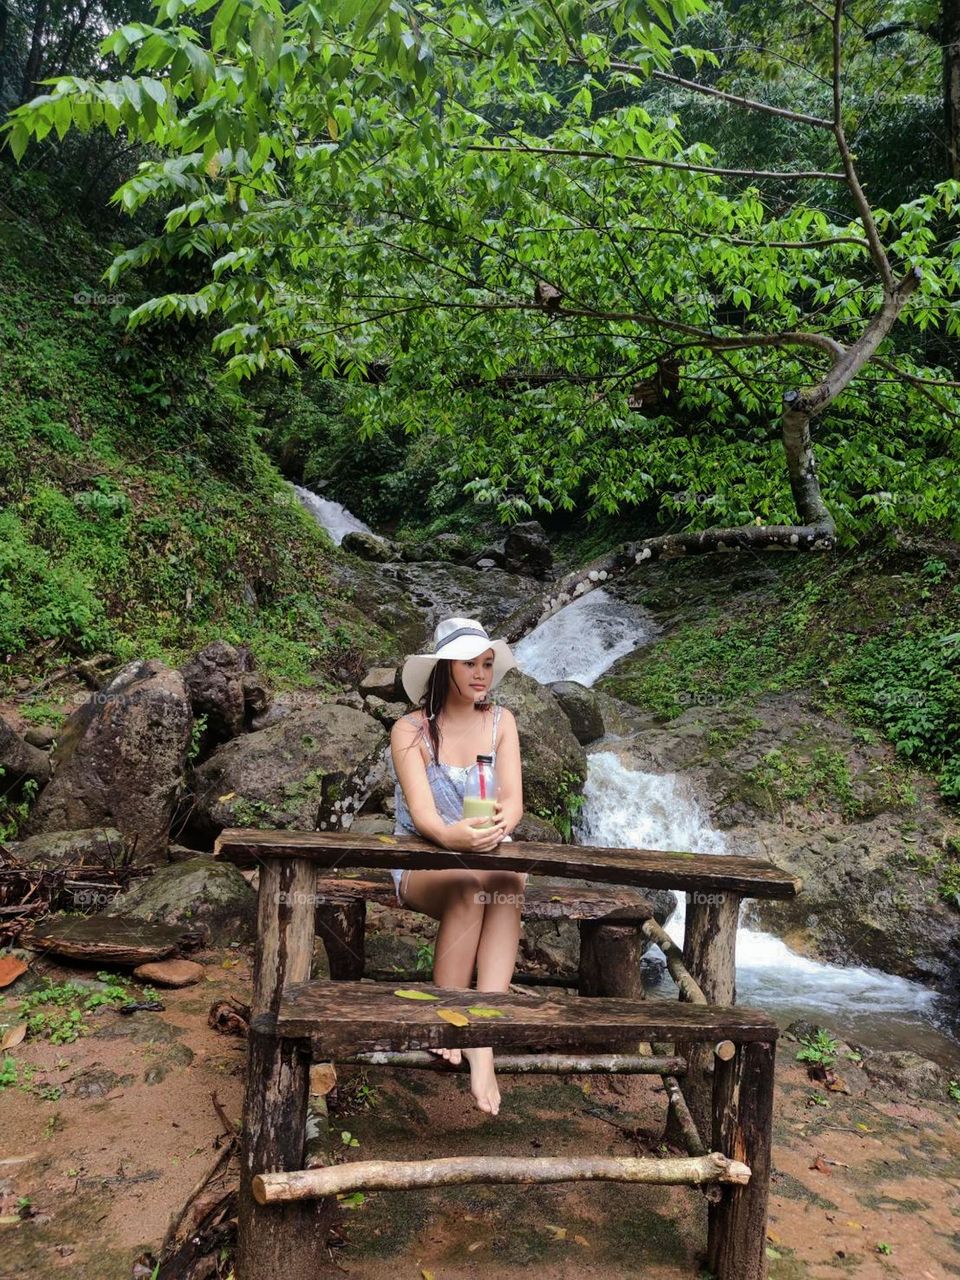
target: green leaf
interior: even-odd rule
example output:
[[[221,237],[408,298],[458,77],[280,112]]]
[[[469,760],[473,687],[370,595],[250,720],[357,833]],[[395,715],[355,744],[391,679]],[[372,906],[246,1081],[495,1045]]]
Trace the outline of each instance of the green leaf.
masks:
[[[478,1017],[484,1018],[503,1017],[503,1011],[494,1008],[482,1006],[469,1006],[468,1012]]]
[[[429,1001],[440,1000],[439,996],[429,993],[423,991],[407,989],[395,989],[393,995],[406,999],[415,1000],[425,1000]]]

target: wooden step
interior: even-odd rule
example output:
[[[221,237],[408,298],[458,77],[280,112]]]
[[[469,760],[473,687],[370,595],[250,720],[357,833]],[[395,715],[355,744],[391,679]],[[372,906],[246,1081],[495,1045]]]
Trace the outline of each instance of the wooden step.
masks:
[[[653,917],[653,904],[636,890],[625,888],[589,888],[569,885],[557,886],[540,885],[530,882],[524,889],[522,915],[525,920],[536,921],[555,919],[598,921],[602,920],[620,924],[640,924]],[[386,906],[397,906],[394,883],[390,875],[374,873],[364,878],[342,877],[318,879],[316,888],[318,905],[339,906],[361,901],[371,901]]]
[[[609,997],[540,997],[439,988],[427,983],[404,983],[400,989],[383,983],[312,981],[287,987],[282,997],[274,1028],[282,1038],[313,1038],[315,1055],[449,1047],[491,1046],[502,1049],[559,1049],[594,1044],[635,1046],[637,1041],[775,1041],[778,1031],[775,1021],[764,1012],[742,1007],[716,1007],[664,1001],[640,1001]],[[449,1010],[465,1015],[469,1025],[456,1027],[438,1015],[437,1010]],[[398,989],[416,992],[427,999],[402,998],[393,993]],[[496,1010],[498,1016],[487,1017],[470,1012],[471,1007]]]
[[[326,868],[355,866],[393,868],[510,870],[594,882],[635,886],[643,889],[666,888],[735,895],[748,898],[785,899],[796,897],[802,886],[801,880],[764,861],[731,855],[705,855],[684,851],[658,851],[527,842],[503,842],[491,851],[466,853],[444,849],[424,840],[401,836],[301,831],[226,828],[215,841],[214,855],[242,866],[258,866],[266,859],[304,859]]]

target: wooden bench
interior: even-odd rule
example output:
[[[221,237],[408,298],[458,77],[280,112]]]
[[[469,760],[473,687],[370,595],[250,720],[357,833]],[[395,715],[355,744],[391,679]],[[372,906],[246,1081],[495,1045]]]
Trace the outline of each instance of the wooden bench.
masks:
[[[639,962],[646,943],[642,926],[654,917],[653,904],[636,890],[610,887],[545,886],[530,882],[524,890],[522,906],[523,921],[568,920],[577,923],[580,937],[578,972],[573,978],[555,980],[557,984],[576,985],[579,994],[587,996],[609,995],[643,998]],[[358,980],[365,975],[367,902],[397,908],[394,884],[390,875],[374,873],[361,879],[344,877],[317,879],[316,934],[323,943],[328,957],[330,978],[335,981]],[[542,980],[536,975],[526,975],[522,980],[535,986]]]
[[[649,851],[512,843],[487,853],[455,854],[419,840],[333,833],[229,830],[217,840],[217,855],[260,870],[258,940],[253,982],[238,1224],[237,1278],[247,1280],[282,1274],[286,1280],[306,1280],[325,1268],[327,1230],[336,1213],[336,1192],[355,1187],[417,1187],[457,1182],[566,1181],[590,1178],[702,1186],[709,1199],[708,1264],[718,1280],[762,1280],[766,1275],[765,1245],[776,1025],[765,1013],[734,1006],[735,925],[741,897],[793,897],[801,884],[768,864],[747,859]],[[678,1002],[482,993],[421,988],[442,998],[444,1008],[463,1010],[481,1001],[503,1015],[455,1027],[432,1014],[436,1002],[398,1000],[382,983],[311,980],[319,870],[347,867],[451,867],[523,871],[635,888],[672,888],[688,892],[686,939],[682,953],[649,917],[639,927],[663,944],[682,997]],[[366,1061],[419,1068],[427,1047],[483,1044],[509,1051],[498,1056],[498,1070],[530,1070],[531,1054],[512,1050],[559,1050],[545,1070],[651,1070],[664,1078],[671,1113],[687,1151],[685,1158],[628,1160],[603,1156],[572,1160],[456,1157],[445,1161],[364,1162],[318,1170],[303,1170],[310,1060]],[[675,1053],[646,1059],[633,1052],[640,1041],[673,1043]],[[613,1045],[632,1052],[590,1054],[590,1047]]]

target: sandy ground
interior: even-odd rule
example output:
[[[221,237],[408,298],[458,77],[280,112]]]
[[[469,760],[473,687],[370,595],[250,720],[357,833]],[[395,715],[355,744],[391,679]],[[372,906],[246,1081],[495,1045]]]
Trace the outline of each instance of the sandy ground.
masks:
[[[69,1276],[73,1280],[132,1280],[135,1264],[158,1250],[170,1220],[217,1157],[224,1128],[210,1098],[215,1092],[229,1119],[240,1122],[245,1043],[208,1027],[208,1009],[217,997],[249,998],[250,950],[200,953],[207,975],[198,986],[163,993],[166,1010],[123,1017],[111,1010],[90,1015],[90,1034],[67,1046],[29,1040],[11,1052],[37,1069],[33,1085],[61,1085],[64,1095],[53,1101],[16,1087],[0,1088],[0,1280]],[[860,1097],[830,1094],[825,1107],[813,1100],[820,1090],[793,1059],[797,1046],[782,1040],[778,1060],[776,1129],[769,1240],[771,1280],[822,1280],[848,1274],[860,1280],[939,1280],[960,1275],[960,1119],[955,1103],[915,1103],[870,1089]],[[701,1275],[706,1216],[704,1200],[693,1190],[602,1185],[454,1188],[430,1194],[373,1193],[343,1214],[343,1242],[331,1255],[342,1275],[370,1280],[451,1280],[455,1277],[529,1277],[531,1267],[556,1280],[609,1275],[671,1280]],[[346,1159],[463,1153],[655,1153],[661,1140],[666,1100],[655,1078],[503,1078],[501,1113],[492,1120],[473,1109],[465,1078],[446,1074],[342,1069],[328,1143]],[[34,967],[60,981],[90,971],[43,962]],[[31,1216],[17,1217],[19,1198],[28,1197]],[[359,1148],[341,1144],[342,1130],[359,1140]]]

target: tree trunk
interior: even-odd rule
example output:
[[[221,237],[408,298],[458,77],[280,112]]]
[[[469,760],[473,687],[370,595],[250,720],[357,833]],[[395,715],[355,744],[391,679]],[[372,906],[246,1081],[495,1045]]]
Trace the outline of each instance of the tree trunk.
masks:
[[[31,43],[24,71],[20,97],[18,105],[25,103],[34,97],[36,92],[36,82],[41,78],[43,47],[42,41],[48,12],[48,0],[37,0],[37,4],[31,36]]]
[[[945,135],[947,154],[947,171],[950,178],[960,179],[960,0],[942,0],[940,38],[943,51],[943,96]]]

